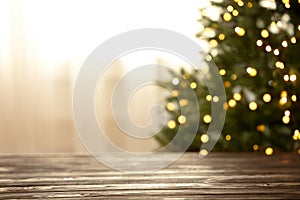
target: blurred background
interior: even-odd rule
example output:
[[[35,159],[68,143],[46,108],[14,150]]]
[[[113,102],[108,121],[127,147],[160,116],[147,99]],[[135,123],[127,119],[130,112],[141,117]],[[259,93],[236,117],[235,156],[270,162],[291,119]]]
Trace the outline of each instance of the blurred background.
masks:
[[[300,51],[299,41],[300,37],[300,0],[229,0],[147,1],[129,0],[125,1],[67,0],[62,1],[54,0],[1,0],[0,6],[0,153],[43,153],[66,152],[86,152],[77,135],[72,116],[72,96],[77,73],[88,55],[100,44],[115,35],[138,28],[159,28],[173,30],[186,36],[200,45],[207,54],[204,58],[199,55],[199,59],[215,63],[223,80],[227,98],[222,107],[227,113],[223,131],[214,149],[216,151],[236,151],[261,152],[269,156],[278,151],[294,151],[300,155],[300,104],[299,100],[300,88],[300,63],[298,58]],[[188,151],[199,151],[205,156],[208,151],[199,147],[214,140],[208,132],[208,127],[213,120],[210,104],[219,102],[221,97],[209,93],[202,78],[210,79],[210,68],[200,78],[197,72],[187,68],[187,63],[175,56],[157,51],[140,51],[121,57],[112,64],[102,78],[95,94],[95,109],[98,121],[114,144],[128,150],[149,151],[169,143],[182,125],[186,129],[187,139],[193,127],[195,105],[190,104],[190,96],[186,95],[187,88],[193,89],[198,98],[201,115],[196,117],[200,121],[196,136]],[[154,137],[140,143],[135,143],[122,133],[114,121],[110,107],[112,89],[124,74],[137,67],[146,64],[158,64],[168,66],[182,75],[170,73],[170,78],[165,80],[168,87],[172,89],[171,93],[166,93],[156,86],[144,87],[133,95],[129,102],[130,117],[137,125],[144,126],[151,122],[149,110],[153,104],[161,103],[164,107],[168,117],[160,132]],[[181,107],[186,107],[189,114],[185,116],[181,114]],[[179,149],[183,143],[180,142],[173,147]],[[129,82],[121,86],[127,87]],[[189,85],[181,79],[188,81]]]
[[[0,153],[40,153],[63,152],[81,152],[85,151],[78,138],[73,121],[72,110],[72,94],[76,75],[87,56],[100,44],[114,35],[134,29],[149,27],[170,29],[183,34],[190,38],[194,39],[194,35],[198,31],[197,20],[200,16],[197,8],[206,5],[207,1],[200,1],[174,2],[169,0],[163,1],[139,1],[135,0],[121,1],[114,0],[110,1],[84,0],[73,1],[67,0],[62,1],[52,0],[39,1],[35,0],[0,0],[0,114]],[[165,63],[164,58],[154,54],[146,53],[142,55],[122,59],[114,64],[103,80],[105,96],[109,96],[114,83],[128,70],[140,64],[155,63]],[[132,116],[141,124],[149,122],[148,115],[141,109],[157,100],[156,89],[148,88],[136,95]],[[114,125],[110,111],[106,109],[108,100],[99,106],[99,114],[105,122],[104,125],[113,137],[120,130]],[[115,140],[120,146],[133,146],[118,136]],[[154,148],[159,144],[153,139],[145,148]],[[142,98],[147,92],[147,99]],[[143,149],[143,145],[137,148]]]

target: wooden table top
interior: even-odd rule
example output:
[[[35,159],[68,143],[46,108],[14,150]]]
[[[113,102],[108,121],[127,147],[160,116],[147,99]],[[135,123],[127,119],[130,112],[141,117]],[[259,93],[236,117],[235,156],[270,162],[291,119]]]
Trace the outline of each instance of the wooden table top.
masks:
[[[0,199],[30,199],[34,198],[47,199],[61,198],[68,199],[140,199],[300,199],[300,156],[293,153],[279,154],[269,157],[260,154],[250,153],[213,153],[204,159],[199,159],[195,153],[185,153],[180,159],[170,166],[152,173],[129,173],[119,172],[105,167],[89,155],[72,155],[68,154],[48,155],[0,155]]]

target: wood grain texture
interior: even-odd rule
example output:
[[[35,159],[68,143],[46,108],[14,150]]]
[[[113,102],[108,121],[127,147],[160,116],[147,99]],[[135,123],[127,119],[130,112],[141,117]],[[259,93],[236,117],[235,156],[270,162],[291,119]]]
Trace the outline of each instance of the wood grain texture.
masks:
[[[175,163],[163,169],[149,173],[123,173],[107,168],[88,155],[68,155],[64,154],[52,155],[0,155],[0,199],[53,199],[57,198],[68,199],[150,199],[300,199],[300,156],[292,153],[279,154],[269,157],[260,154],[248,153],[213,153],[204,159],[199,159],[195,153],[186,153]],[[140,163],[152,163],[144,160]]]

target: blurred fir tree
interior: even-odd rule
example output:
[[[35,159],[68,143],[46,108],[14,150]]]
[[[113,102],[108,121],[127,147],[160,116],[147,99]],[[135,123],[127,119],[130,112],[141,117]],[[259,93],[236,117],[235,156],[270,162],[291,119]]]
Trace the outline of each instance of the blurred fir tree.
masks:
[[[213,59],[223,79],[227,97],[227,101],[224,106],[226,110],[226,120],[222,134],[214,148],[215,151],[261,151],[270,156],[276,151],[297,151],[300,155],[300,104],[299,100],[300,88],[300,41],[300,0],[229,0],[216,2],[212,1],[210,7],[200,10],[202,15],[200,22],[203,29],[197,36],[201,40],[207,42],[210,47],[209,54],[206,58],[208,62]],[[206,130],[211,120],[210,113],[210,101],[218,101],[218,98],[210,95],[206,87],[196,73],[190,72],[182,69],[181,74],[191,85],[182,84],[179,77],[173,74],[174,78],[167,84],[174,92],[167,98],[166,110],[170,115],[170,120],[156,137],[162,145],[168,144],[176,134],[179,126],[188,126],[190,121],[180,118],[180,107],[187,106],[192,114],[194,107],[189,102],[185,94],[185,87],[191,87],[197,95],[201,114],[197,135],[188,151],[199,151],[200,145],[209,140]]]

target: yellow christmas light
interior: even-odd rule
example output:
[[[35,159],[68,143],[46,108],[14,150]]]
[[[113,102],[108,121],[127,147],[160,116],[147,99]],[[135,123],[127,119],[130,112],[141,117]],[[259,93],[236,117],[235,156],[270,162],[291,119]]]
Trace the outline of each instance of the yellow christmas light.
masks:
[[[209,136],[206,134],[202,134],[200,138],[201,142],[203,143],[207,143],[209,140]]]
[[[297,96],[296,95],[292,95],[291,98],[292,101],[295,102],[297,101]]]
[[[234,31],[235,31],[237,35],[241,37],[244,36],[246,32],[244,28],[240,27],[235,27]]]
[[[187,120],[185,116],[184,115],[180,115],[178,118],[178,122],[181,124],[185,124]]]
[[[226,12],[227,13],[224,13],[223,17],[224,21],[228,22],[229,21],[232,19],[232,15],[230,13]]]
[[[298,136],[293,135],[293,137],[292,135],[293,140],[298,140]]]
[[[231,135],[226,135],[225,138],[228,142],[229,141],[231,140]]]
[[[290,116],[290,111],[288,110],[287,109],[284,113],[285,116]]]
[[[253,150],[256,150],[254,151],[258,150],[259,146],[256,144],[254,145],[253,146]]]
[[[284,63],[280,61],[276,61],[275,66],[280,69],[284,69]]]
[[[219,34],[218,38],[221,40],[224,40],[225,39],[225,35],[223,34]]]
[[[190,85],[191,88],[194,89],[198,86],[197,85],[195,82],[192,82]]]
[[[269,93],[265,93],[263,96],[263,101],[267,103],[270,102],[272,97],[271,96]]]
[[[248,2],[247,5],[248,8],[252,8],[253,6],[254,5],[250,2]]]
[[[176,122],[173,120],[168,121],[168,124],[167,124],[170,129],[172,129],[176,128]]]
[[[208,55],[205,57],[205,60],[209,62],[210,61],[212,60],[212,56]]]
[[[212,96],[211,95],[207,95],[206,98],[207,101],[211,101],[212,100]]]
[[[187,106],[189,102],[187,99],[180,99],[179,104],[179,105],[183,107],[183,106]]]
[[[217,47],[218,43],[217,40],[213,39],[209,41],[210,45],[214,48]]]
[[[241,94],[239,93],[235,93],[234,92],[233,97],[236,101],[240,101],[242,98]]]
[[[290,39],[291,43],[295,44],[296,43],[296,39],[297,38],[293,37]]]
[[[295,74],[292,74],[292,76],[291,74],[289,78],[291,79],[289,80],[293,82],[296,81],[297,77]]]
[[[256,41],[256,45],[260,47],[263,45],[263,41],[259,39],[259,40]]]
[[[201,156],[206,156],[208,153],[209,152],[205,149],[201,149],[199,153]]]
[[[233,107],[232,108],[236,106],[237,103],[236,102],[234,99],[230,99],[228,102],[229,107]]]
[[[167,105],[167,109],[170,111],[174,111],[175,109],[175,105],[172,103],[168,103]]]
[[[275,49],[273,53],[274,53],[275,56],[278,56],[280,54],[279,49]]]
[[[287,74],[283,76],[284,81],[289,81],[289,74],[288,76]]]
[[[213,102],[218,102],[219,101],[219,97],[218,96],[214,96],[213,98]]]
[[[249,75],[253,77],[257,75],[257,70],[255,68],[251,67],[247,67],[246,70],[246,71]]]
[[[238,16],[239,12],[237,10],[233,10],[232,13],[233,16]]]
[[[225,81],[224,84],[225,88],[229,88],[231,85],[232,84],[228,81]]]
[[[172,93],[173,98],[174,97],[178,97],[179,96],[179,92],[177,90],[173,90]]]
[[[279,99],[279,104],[282,105],[286,104],[287,102],[287,97],[283,96],[285,97],[281,97],[280,101]]]
[[[268,38],[269,37],[269,33],[268,30],[264,29],[261,31],[261,36],[264,38]]]
[[[300,147],[297,151],[297,154],[300,155]],[[298,0],[298,1],[299,1],[300,0]],[[300,2],[299,3],[300,5]]]
[[[228,103],[226,101],[223,105],[223,109],[226,110],[228,109]]]
[[[230,6],[227,6],[227,10],[228,12],[232,12],[234,9],[232,5],[228,5]]]
[[[205,123],[210,123],[212,119],[210,115],[209,114],[205,114],[207,115],[204,115],[203,120]]]
[[[250,102],[249,105],[249,109],[253,111],[257,109],[258,106],[256,102]]]
[[[281,91],[281,92],[280,96],[283,97],[287,97],[287,91]]]
[[[298,25],[298,29],[300,32],[300,25]]]
[[[300,134],[299,130],[297,129],[294,131],[294,135],[298,137]]]
[[[264,132],[265,130],[265,125],[261,124],[257,126],[257,130],[261,132]]]
[[[268,157],[269,156],[273,155],[274,152],[273,148],[269,147],[265,149],[265,153]]]
[[[222,76],[226,74],[226,70],[224,69],[220,69],[219,72],[220,75]]]
[[[287,47],[288,45],[287,41],[283,41],[282,44],[283,47]]]
[[[290,117],[288,116],[283,116],[282,118],[282,122],[286,124],[288,124],[290,121]]]
[[[244,2],[240,0],[240,1],[237,2],[238,6],[240,6],[240,7],[244,6]]]
[[[236,74],[232,74],[231,77],[232,80],[236,80],[237,79],[237,75]]]
[[[265,49],[267,52],[271,52],[272,50],[271,46],[269,45],[268,44],[265,48]]]

